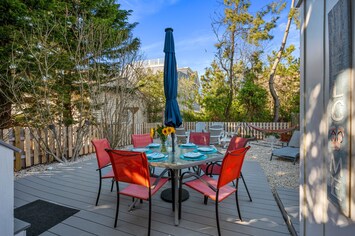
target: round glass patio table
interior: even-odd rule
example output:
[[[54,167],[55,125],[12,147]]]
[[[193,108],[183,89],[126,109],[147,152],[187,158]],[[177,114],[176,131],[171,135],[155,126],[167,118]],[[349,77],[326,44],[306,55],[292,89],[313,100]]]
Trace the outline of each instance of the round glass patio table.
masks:
[[[181,158],[182,155],[188,152],[192,152],[198,148],[194,147],[185,148],[180,146],[176,146],[173,154],[171,146],[165,154],[169,155],[165,159],[150,161],[148,165],[155,167],[167,168],[172,170],[174,174],[174,181],[172,181],[174,191],[174,195],[175,215],[174,217],[175,221],[175,225],[179,225],[178,212],[178,190],[180,175],[180,170],[186,168],[197,166],[205,163],[217,161],[223,159],[224,155],[218,151],[214,153],[206,153],[204,158],[189,159],[189,160]],[[155,150],[160,152],[160,149]]]

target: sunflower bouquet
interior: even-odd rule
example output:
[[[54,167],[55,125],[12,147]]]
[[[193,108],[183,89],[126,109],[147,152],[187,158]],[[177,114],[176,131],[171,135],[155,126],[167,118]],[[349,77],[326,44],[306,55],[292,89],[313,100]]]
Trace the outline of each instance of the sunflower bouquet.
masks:
[[[168,136],[169,135],[173,133],[175,133],[175,129],[173,127],[165,126],[161,126],[157,125],[159,126],[155,129],[155,131],[157,135],[160,139],[162,144],[165,144],[166,141]]]

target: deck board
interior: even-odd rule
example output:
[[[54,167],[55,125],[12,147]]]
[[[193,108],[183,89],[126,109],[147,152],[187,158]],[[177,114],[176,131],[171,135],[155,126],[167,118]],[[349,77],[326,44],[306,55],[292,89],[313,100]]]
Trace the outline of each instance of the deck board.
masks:
[[[283,217],[286,217],[290,228],[291,233],[295,236],[300,235],[299,208],[299,193],[298,189],[281,188],[277,188],[277,193],[278,197],[277,198],[280,203],[279,203],[282,207],[284,212],[283,212],[285,216]]]
[[[99,205],[95,206],[98,184],[98,173],[96,169],[96,160],[89,160],[68,166],[64,166],[47,172],[15,180],[15,208],[38,199],[49,201],[81,210],[76,214],[50,229],[42,235],[146,235],[148,220],[148,204],[144,202],[131,212],[127,212],[127,207],[131,202],[131,198],[122,196],[120,200],[120,209],[117,229],[113,227],[116,202],[116,193],[110,191],[111,184],[110,180],[104,180]],[[259,164],[254,161],[246,161],[243,168],[243,174],[252,197],[254,201],[250,202],[242,181],[239,182],[239,201],[243,221],[239,220],[233,195],[219,204],[219,213],[222,235],[290,235],[289,231],[271,191],[265,176]],[[215,216],[215,206],[213,201],[209,200],[208,204],[204,206],[202,195],[190,189],[190,199],[182,203],[182,219],[179,226],[175,226],[171,203],[162,202],[159,191],[153,198],[152,205],[152,228],[151,235],[217,235]],[[170,186],[168,184],[160,191]]]

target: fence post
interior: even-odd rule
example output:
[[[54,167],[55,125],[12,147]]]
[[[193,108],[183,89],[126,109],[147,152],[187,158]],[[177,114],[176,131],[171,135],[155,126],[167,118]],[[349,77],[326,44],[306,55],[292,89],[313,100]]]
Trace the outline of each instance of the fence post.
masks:
[[[21,144],[21,136],[20,138],[21,128],[19,127],[15,127],[15,146],[20,149],[23,150],[23,148]],[[21,160],[21,153],[17,152],[15,154],[15,170],[17,171],[21,170],[22,165]]]
[[[40,130],[38,129],[34,129],[36,130],[33,130],[34,141],[33,142],[33,159],[34,165],[40,164],[39,163],[40,146],[40,144],[39,146],[40,138]]]
[[[25,127],[24,130],[25,137],[24,138],[25,155],[25,167],[29,167],[32,166],[31,159],[31,140],[30,131],[28,127]]]

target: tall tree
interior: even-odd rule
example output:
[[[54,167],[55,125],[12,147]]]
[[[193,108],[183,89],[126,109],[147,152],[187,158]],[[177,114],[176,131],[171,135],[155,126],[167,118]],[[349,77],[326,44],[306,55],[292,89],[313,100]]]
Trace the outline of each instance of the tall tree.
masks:
[[[286,44],[292,20],[294,18],[296,11],[295,7],[294,9],[294,4],[295,0],[292,0],[291,3],[290,9],[283,38],[281,45],[274,62],[269,75],[269,86],[270,92],[272,96],[274,105],[273,110],[273,121],[276,122],[279,120],[280,102],[280,101],[274,86],[274,80],[276,73],[277,67],[281,59],[283,51],[284,51]]]
[[[227,83],[226,83],[223,71],[219,67],[216,61],[213,61],[211,67],[206,70],[205,75],[201,77],[201,81],[202,89],[201,88],[202,95],[200,99],[200,103],[206,120],[214,121],[225,120],[225,108],[228,103],[229,93],[228,95],[229,87]]]
[[[280,103],[279,112],[279,116],[278,121],[290,121],[292,113],[299,113],[300,104],[299,103],[300,79],[300,73],[299,68],[300,62],[299,58],[294,58],[293,53],[296,49],[294,45],[289,45],[291,46],[285,48],[283,52],[276,70],[273,84],[276,91],[277,91],[278,97]],[[276,58],[278,53],[277,51],[273,51],[272,55],[268,56],[269,66],[265,68],[264,74],[265,80],[266,88],[268,88],[268,76]],[[270,97],[270,110],[274,111],[273,110],[273,99],[274,98]]]
[[[13,32],[11,43],[17,47],[12,49],[11,55],[8,59],[15,65],[13,75],[0,90],[4,96],[8,90],[12,96],[5,97],[16,105],[16,109],[20,114],[21,122],[37,127],[44,127],[56,125],[67,125],[76,124],[79,128],[76,133],[78,144],[75,149],[74,158],[78,155],[85,132],[89,120],[102,122],[102,117],[94,117],[92,106],[96,107],[100,106],[95,99],[104,91],[110,90],[114,87],[118,98],[122,101],[123,92],[130,92],[128,85],[135,82],[128,81],[133,71],[132,67],[134,58],[139,47],[139,40],[132,36],[132,30],[135,25],[128,23],[129,11],[119,9],[119,5],[112,0],[74,1],[58,1],[54,0],[44,1],[21,1],[26,9],[26,13],[20,17],[22,25]],[[115,103],[116,111],[108,114],[112,117],[120,118],[127,103]],[[51,153],[58,161],[66,161],[65,150],[59,155]],[[55,129],[51,128],[53,135],[56,135]],[[107,137],[117,137],[111,134]],[[111,122],[118,124],[117,120]],[[102,106],[107,105],[106,101]],[[111,144],[116,145],[117,141]]]
[[[11,81],[15,71],[15,66],[11,60],[11,56],[15,47],[15,50],[18,46],[16,43],[15,36],[14,32],[18,31],[22,24],[25,19],[24,17],[27,13],[27,9],[25,5],[21,0],[4,0],[0,2],[0,46],[0,75],[2,75],[0,79],[0,128],[7,128],[12,125],[11,108],[11,101],[12,93],[7,89],[6,82]]]
[[[154,73],[149,69],[145,74],[145,75],[138,83],[139,89],[144,95],[144,99],[147,104],[147,110],[148,122],[163,122],[163,113],[165,106],[164,107],[165,101],[165,97],[163,87],[163,72]]]
[[[240,67],[240,65],[248,66],[248,60],[253,51],[253,46],[259,46],[261,41],[269,40],[273,38],[270,32],[276,25],[277,15],[283,9],[284,4],[273,2],[254,14],[250,13],[250,8],[251,4],[249,0],[224,0],[224,7],[225,5],[224,15],[218,19],[214,21],[212,25],[218,40],[216,47],[217,49],[216,60],[222,72],[228,86],[227,99],[224,109],[224,114],[225,120],[231,120],[231,110],[236,91],[239,87],[239,83],[243,77],[243,73],[239,73],[245,69]]]

